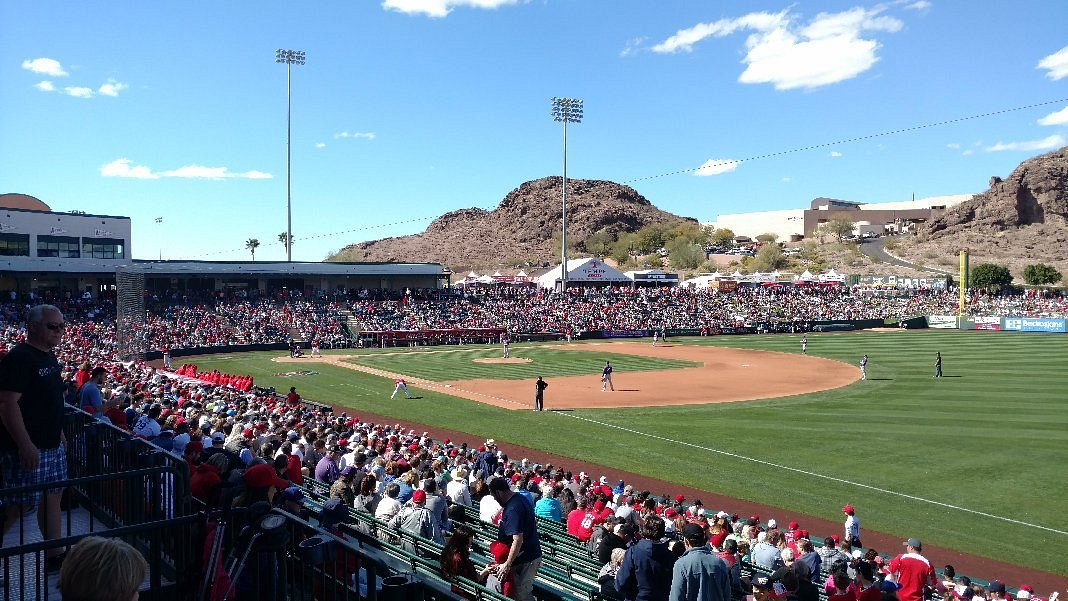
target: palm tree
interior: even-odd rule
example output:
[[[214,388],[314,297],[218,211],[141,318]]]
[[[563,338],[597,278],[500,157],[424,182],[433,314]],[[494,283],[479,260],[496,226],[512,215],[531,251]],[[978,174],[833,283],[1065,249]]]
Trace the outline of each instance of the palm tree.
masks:
[[[287,236],[287,232],[283,232],[278,235],[278,241],[284,245],[287,251],[289,250],[289,246],[293,240],[292,236]],[[288,239],[288,245],[287,242],[287,237]]]
[[[255,238],[251,238],[246,241],[246,248],[251,252],[252,256],[252,260],[255,261],[255,254],[256,250],[260,245],[260,241]]]

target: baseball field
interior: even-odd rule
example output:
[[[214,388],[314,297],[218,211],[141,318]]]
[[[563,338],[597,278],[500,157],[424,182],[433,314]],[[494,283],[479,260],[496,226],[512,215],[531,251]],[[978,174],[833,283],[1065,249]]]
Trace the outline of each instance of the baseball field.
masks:
[[[254,375],[258,385],[295,386],[304,397],[342,407],[471,434],[470,443],[489,437],[512,444],[838,522],[843,504],[857,505],[863,529],[901,537],[922,536],[925,544],[1068,576],[1068,480],[1064,475],[1068,460],[1068,337],[1057,335],[935,331],[808,334],[808,356],[801,356],[800,335],[742,336],[675,339],[655,349],[647,342],[511,345],[512,362],[498,363],[500,348],[483,346],[326,351],[324,360],[280,361],[280,352],[195,358],[199,368]],[[530,406],[535,377],[549,380],[545,413],[515,410]],[[406,376],[414,399],[389,400],[396,375]],[[600,392],[600,372],[606,360],[613,363],[615,392]],[[856,364],[862,354],[869,354],[868,379],[860,382]],[[935,352],[942,352],[945,378],[933,378]]]

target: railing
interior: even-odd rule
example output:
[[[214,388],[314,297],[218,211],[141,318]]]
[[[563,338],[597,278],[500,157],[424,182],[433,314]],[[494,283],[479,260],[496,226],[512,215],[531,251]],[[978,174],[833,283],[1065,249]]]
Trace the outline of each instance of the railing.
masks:
[[[200,518],[193,513],[190,500],[188,467],[182,459],[124,431],[97,421],[83,411],[67,407],[64,430],[68,472],[67,480],[4,489],[3,497],[43,497],[50,490],[63,489],[59,538],[44,540],[33,518],[25,516],[6,537],[12,543],[0,549],[0,599],[40,599],[59,598],[54,588],[56,573],[49,573],[44,557],[48,552],[68,548],[89,535],[121,538],[139,550],[149,564],[147,585],[157,599],[180,598],[180,591],[188,584],[194,553],[194,527]],[[50,519],[48,503],[39,501],[37,511],[42,512],[41,520],[47,523]]]

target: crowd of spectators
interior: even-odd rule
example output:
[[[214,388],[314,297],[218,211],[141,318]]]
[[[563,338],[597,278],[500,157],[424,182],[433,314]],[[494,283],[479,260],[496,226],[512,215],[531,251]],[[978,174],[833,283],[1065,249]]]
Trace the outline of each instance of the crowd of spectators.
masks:
[[[612,486],[609,479],[509,457],[492,439],[475,445],[465,441],[437,440],[401,425],[367,423],[354,416],[336,415],[302,403],[289,403],[267,391],[253,388],[251,378],[214,373],[199,374],[194,365],[183,366],[177,373],[162,372],[143,363],[115,363],[108,305],[78,298],[65,304],[69,325],[57,353],[65,367],[69,402],[188,461],[193,495],[208,507],[246,506],[258,500],[299,503],[299,491],[291,488],[312,477],[329,487],[330,496],[399,528],[442,542],[468,517],[460,505],[477,505],[480,519],[495,524],[501,517],[501,507],[489,490],[494,477],[503,479],[514,493],[528,499],[536,515],[565,524],[568,532],[589,546],[604,565],[602,583],[605,594],[628,593],[641,586],[627,555],[652,544],[663,544],[673,559],[695,547],[679,537],[698,528],[709,549],[730,568],[732,590],[801,586],[805,582],[824,587],[832,594],[844,594],[849,585],[835,564],[876,584],[899,568],[870,549],[861,553],[834,535],[813,544],[813,536],[795,524],[781,529],[771,520],[763,523],[757,515],[744,519],[724,508],[705,508],[700,501],[637,490],[621,481]],[[554,305],[554,295],[568,307],[563,316],[587,304],[633,320],[634,307],[696,307],[693,298],[678,290],[662,290],[658,293],[621,291],[574,293],[574,299],[551,294],[489,295],[446,302],[493,308],[496,315],[506,303]],[[20,323],[25,306],[0,304],[0,329],[5,347],[24,338]],[[999,582],[979,591],[968,582],[931,582],[932,591],[996,601]],[[976,300],[1004,310],[1020,307],[1039,312],[1063,310],[1063,298],[1026,297],[1011,306],[996,298]],[[809,306],[815,302],[843,303],[855,296],[843,290],[817,294],[792,293],[788,306]],[[774,582],[741,584],[737,567],[742,559],[773,569]],[[770,293],[756,291],[730,296],[733,303],[767,299]],[[908,296],[909,303],[945,303],[947,296],[933,293],[924,300]],[[411,307],[435,302],[402,300],[400,306]],[[660,573],[659,587],[673,579]],[[597,319],[583,308],[584,319]],[[100,394],[83,395],[95,387]]]

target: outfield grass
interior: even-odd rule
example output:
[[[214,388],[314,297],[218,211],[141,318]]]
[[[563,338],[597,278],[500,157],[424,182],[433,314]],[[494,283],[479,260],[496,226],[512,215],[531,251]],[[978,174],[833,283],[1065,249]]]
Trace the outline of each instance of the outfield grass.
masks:
[[[556,349],[533,346],[517,346],[510,351],[510,357],[530,359],[531,363],[497,364],[475,363],[475,358],[498,358],[502,356],[500,347],[465,349],[439,348],[412,356],[410,352],[362,357],[352,362],[437,382],[476,379],[522,379],[533,380],[540,376],[551,378],[568,376],[600,374],[605,361],[610,361],[615,372],[629,372],[697,367],[701,363],[603,352],[594,354],[562,351]]]
[[[918,536],[928,543],[1068,576],[1068,536],[1032,525],[1066,532],[1068,441],[1068,371],[1068,337],[1056,335],[927,331],[915,332],[808,334],[809,354],[856,363],[864,352],[870,355],[869,380],[831,391],[766,400],[712,405],[538,413],[510,411],[428,391],[418,391],[421,401],[388,402],[393,381],[332,366],[319,365],[320,376],[278,379],[270,374],[295,368],[265,361],[278,353],[252,353],[225,359],[197,358],[202,368],[255,375],[257,385],[294,386],[307,398],[470,433],[473,439],[487,437],[838,521],[843,503],[856,504],[864,528],[904,537]],[[799,335],[671,339],[675,343],[800,352]],[[429,368],[417,364],[440,355],[412,355],[402,374]],[[933,379],[934,352],[943,352],[945,379]],[[460,369],[471,364],[469,355],[443,353]],[[516,355],[536,350],[514,345]]]

